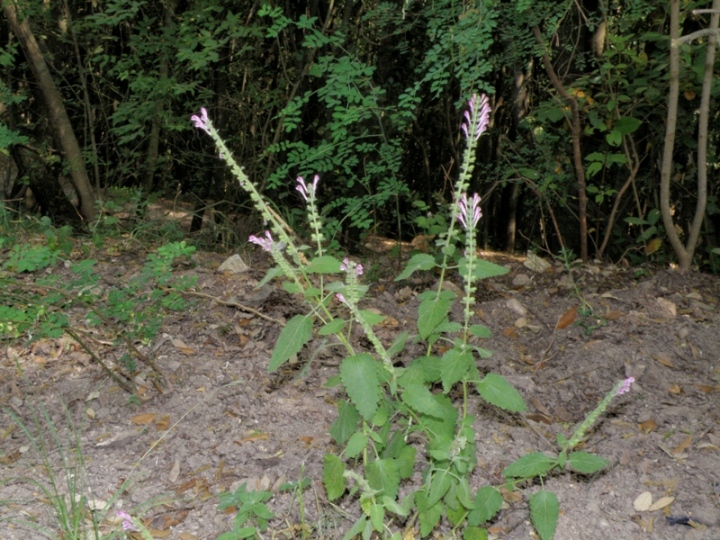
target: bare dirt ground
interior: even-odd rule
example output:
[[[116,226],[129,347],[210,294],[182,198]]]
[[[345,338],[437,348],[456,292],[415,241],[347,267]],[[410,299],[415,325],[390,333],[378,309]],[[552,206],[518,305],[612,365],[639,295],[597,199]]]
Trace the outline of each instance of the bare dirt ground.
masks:
[[[7,346],[0,360],[0,481],[0,540],[43,538],[7,520],[20,518],[52,528],[51,511],[42,492],[24,478],[48,482],[47,466],[9,414],[12,410],[32,431],[48,442],[47,456],[63,489],[62,454],[72,462],[76,437],[84,459],[83,493],[92,501],[110,502],[125,479],[133,484],[114,501],[115,507],[139,514],[157,539],[213,539],[230,528],[233,515],[217,511],[218,495],[243,483],[274,492],[268,504],[276,516],[264,538],[340,538],[357,516],[357,500],[331,505],[325,498],[321,477],[323,454],[334,449],[327,430],[335,418],[336,389],[323,386],[341,361],[332,348],[311,344],[292,365],[271,376],[266,369],[280,325],[208,298],[195,296],[189,310],[169,316],[156,342],[147,347],[170,382],[162,394],[150,386],[136,405],[87,356],[65,339]],[[478,318],[495,333],[484,345],[495,352],[479,369],[505,375],[518,389],[530,407],[526,416],[503,413],[474,398],[479,463],[471,479],[472,487],[503,484],[502,468],[529,451],[553,452],[557,432],[568,434],[620,379],[635,376],[633,391],[616,399],[588,436],[584,449],[611,461],[605,471],[587,478],[564,472],[547,480],[546,487],[558,495],[561,509],[556,540],[659,539],[720,539],[720,313],[720,280],[712,276],[661,271],[634,280],[632,271],[604,265],[579,266],[569,273],[558,264],[540,274],[523,267],[523,258],[497,257],[493,260],[510,268],[509,274],[481,283],[475,308]],[[195,256],[195,265],[180,272],[199,276],[199,292],[223,301],[248,299],[269,263],[257,252],[244,257],[253,270],[240,276],[215,272],[225,256],[205,253]],[[388,342],[403,329],[413,332],[417,305],[416,294],[433,284],[433,277],[398,283],[382,278],[372,285],[369,304],[390,318],[379,334]],[[491,525],[493,539],[532,539],[526,500],[538,484],[506,495],[504,508]],[[99,263],[108,282],[118,284],[141,265],[144,253],[119,253]],[[257,308],[265,315],[283,321],[305,310],[296,300],[277,288]],[[65,445],[64,450],[53,441],[45,419],[36,420],[42,403]],[[282,491],[279,486],[304,478],[312,481],[300,500],[297,490]],[[104,358],[117,357],[112,345],[98,335],[95,342]],[[644,491],[662,508],[633,505]],[[383,269],[395,263],[377,260]],[[435,538],[453,538],[440,530]]]

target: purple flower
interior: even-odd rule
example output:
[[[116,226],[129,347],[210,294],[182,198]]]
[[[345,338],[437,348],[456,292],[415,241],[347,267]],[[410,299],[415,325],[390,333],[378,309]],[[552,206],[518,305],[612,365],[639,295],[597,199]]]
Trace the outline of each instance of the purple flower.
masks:
[[[629,377],[628,379],[624,380],[621,386],[617,391],[617,395],[621,395],[629,391],[631,386],[635,381],[634,377]]]
[[[207,113],[207,111],[204,107],[200,109],[201,114],[200,118],[196,115],[191,116],[191,119],[194,123],[195,127],[204,130],[208,134],[210,134],[210,130],[208,125],[209,119]]]
[[[126,512],[122,511],[118,511],[117,516],[123,520],[122,527],[124,531],[138,531],[138,528],[135,526],[131,516]]]
[[[343,261],[339,269],[344,272],[348,272],[352,268],[353,264],[350,260],[346,257]],[[363,268],[361,264],[355,265],[355,275],[358,277],[363,274]]]
[[[272,237],[270,231],[266,230],[265,233],[265,238],[260,238],[252,235],[248,238],[249,242],[259,245],[264,250],[270,252],[274,242]]]
[[[475,126],[475,133],[471,135],[477,141],[481,135],[487,128],[489,121],[490,108],[487,96],[484,94],[480,96],[475,93],[469,101],[469,110],[466,110],[464,114],[465,121],[462,123],[461,128],[467,140],[470,136],[470,132],[473,128],[473,124],[472,120],[475,115],[477,109],[479,109],[477,113],[477,125]]]
[[[476,192],[470,201],[468,201],[467,194],[463,194],[458,204],[459,212],[458,219],[465,229],[472,228],[474,229],[477,225],[482,215],[480,207],[480,197]],[[468,215],[472,215],[472,225],[469,227]]]
[[[336,296],[337,299],[341,302],[347,305],[348,305],[348,303],[344,296],[340,293],[337,293]]]
[[[309,197],[314,199],[316,192],[316,190],[319,179],[319,175],[315,174],[313,182],[309,187],[303,178],[299,176],[297,179],[297,184],[296,189],[300,192],[302,196],[307,202]]]

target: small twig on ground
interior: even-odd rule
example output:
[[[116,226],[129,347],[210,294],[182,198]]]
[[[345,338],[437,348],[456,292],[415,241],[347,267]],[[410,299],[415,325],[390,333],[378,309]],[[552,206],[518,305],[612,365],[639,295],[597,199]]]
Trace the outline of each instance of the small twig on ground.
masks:
[[[173,288],[166,288],[163,290],[170,290],[177,293],[189,295],[206,298],[223,305],[234,307],[247,312],[252,313],[264,319],[282,326],[286,326],[284,322],[278,319],[273,318],[249,306],[233,300],[226,300],[204,293],[186,290],[181,291]]]

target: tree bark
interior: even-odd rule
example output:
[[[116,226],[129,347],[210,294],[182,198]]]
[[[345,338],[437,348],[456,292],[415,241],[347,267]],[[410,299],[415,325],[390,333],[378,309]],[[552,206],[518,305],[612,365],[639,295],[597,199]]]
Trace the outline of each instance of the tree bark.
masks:
[[[713,0],[705,65],[703,87],[699,112],[698,141],[698,191],[695,216],[688,232],[688,238],[684,246],[676,230],[670,205],[670,187],[673,169],[673,154],[678,110],[679,88],[679,65],[680,59],[679,44],[687,39],[680,39],[679,0],[670,0],[670,39],[671,43],[669,65],[669,92],[665,142],[661,174],[661,214],[668,238],[678,258],[679,270],[684,273],[690,270],[707,204],[707,143],[709,106],[712,89],[714,60],[718,29],[720,21],[720,0]]]
[[[18,3],[14,0],[0,0],[2,4],[2,9],[10,27],[21,45],[40,87],[46,102],[50,118],[55,130],[60,145],[68,162],[71,176],[80,199],[80,213],[87,222],[93,222],[96,216],[95,196],[86,171],[84,159],[65,108],[62,97],[52,77],[38,44],[30,27],[27,17],[23,16],[21,21],[18,12]]]

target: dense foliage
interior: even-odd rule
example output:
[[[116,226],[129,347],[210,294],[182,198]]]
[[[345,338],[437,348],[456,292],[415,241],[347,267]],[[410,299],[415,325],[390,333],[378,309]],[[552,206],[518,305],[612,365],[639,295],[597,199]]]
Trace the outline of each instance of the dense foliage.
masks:
[[[581,222],[586,221],[588,255],[638,263],[673,259],[659,215],[659,175],[668,91],[668,5],[648,0],[434,1],[241,2],[224,0],[112,0],[100,3],[21,0],[14,5],[37,39],[79,141],[98,201],[108,187],[140,188],[147,193],[191,196],[199,215],[206,206],[233,228],[232,216],[242,213],[248,202],[204,140],[190,130],[189,113],[207,106],[233,153],[290,226],[296,226],[300,202],[292,186],[296,176],[322,175],[324,188],[319,195],[327,237],[354,248],[369,231],[406,240],[421,234],[433,234],[446,217],[452,182],[462,155],[458,132],[462,105],[475,90],[491,94],[493,111],[490,135],[480,144],[472,189],[483,195],[484,244],[499,248],[583,251]],[[22,43],[7,24],[3,28],[0,145],[6,153],[5,198],[19,199],[27,183],[37,192],[49,185],[36,180],[46,172],[70,194],[68,167],[56,127],[48,118],[48,106]],[[685,235],[694,205],[699,97],[701,93],[707,36],[681,46],[680,99],[671,196],[677,226]],[[696,263],[713,263],[718,215],[717,186],[711,177],[706,218]],[[681,27],[683,35],[709,26],[708,15],[691,13],[711,2],[683,2]],[[83,227],[54,208],[51,198],[38,196],[41,209],[57,222]],[[715,104],[710,110],[709,163],[714,163],[718,142]]]

